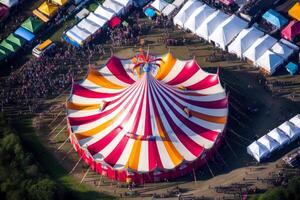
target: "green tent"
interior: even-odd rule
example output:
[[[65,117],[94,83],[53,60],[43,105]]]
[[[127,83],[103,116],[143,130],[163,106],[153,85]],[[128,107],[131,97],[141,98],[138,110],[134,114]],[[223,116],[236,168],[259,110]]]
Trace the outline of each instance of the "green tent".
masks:
[[[17,36],[12,33],[5,39],[8,41],[15,44],[20,47],[22,47],[25,43],[26,41],[22,38]]]
[[[20,47],[17,45],[8,41],[6,39],[4,40],[0,43],[0,47],[4,47],[2,48],[6,49],[11,52],[15,53]]]
[[[36,18],[31,16],[32,17],[30,17],[21,24],[21,28],[22,26],[25,30],[26,29],[32,33],[36,33],[41,27],[43,24],[43,22]]]
[[[11,52],[6,49],[3,47],[2,48],[0,44],[0,60],[1,60],[7,57]]]

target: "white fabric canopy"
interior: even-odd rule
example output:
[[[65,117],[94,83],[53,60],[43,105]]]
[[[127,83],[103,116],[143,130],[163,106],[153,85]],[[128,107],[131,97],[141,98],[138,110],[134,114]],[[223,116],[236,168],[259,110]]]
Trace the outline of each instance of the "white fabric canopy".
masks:
[[[267,135],[262,136],[259,140],[258,138],[257,142],[258,142],[267,148],[269,152],[273,152],[274,151],[280,147],[280,144],[273,139]]]
[[[286,45],[280,42],[277,42],[271,49],[273,52],[280,56],[285,60],[286,60],[293,54],[294,50]]]
[[[280,42],[286,45],[296,51],[299,51],[299,47],[296,45],[287,40],[282,38],[281,40],[280,38]]]
[[[293,141],[299,137],[300,137],[300,127],[296,127],[295,125],[288,121],[285,122],[278,127],[281,130],[287,135],[288,135],[291,140]]]
[[[163,15],[167,16],[173,13],[176,8],[176,6],[172,4],[168,4],[162,11]]]
[[[66,32],[66,35],[72,40],[78,43],[79,44],[81,44],[91,35],[87,30],[79,28],[80,27],[75,26],[70,29],[70,30]]]
[[[93,23],[95,22],[89,21],[89,20],[85,18],[86,19],[81,20],[77,25],[79,28],[84,29],[91,33],[92,34],[93,34],[101,28],[101,26],[97,24]]]
[[[1,3],[6,6],[10,8],[11,7],[17,4],[18,4],[19,1],[17,0],[0,0],[0,4]]]
[[[116,2],[124,6],[125,7],[127,7],[133,4],[133,1],[131,0],[113,0]]]
[[[179,26],[182,27],[183,27],[184,24],[193,11],[195,10],[203,4],[198,1],[194,0],[190,0],[185,3],[185,4],[174,18],[173,20],[174,24]]]
[[[269,74],[273,74],[277,69],[284,61],[284,59],[272,51],[270,50],[266,50],[264,54],[258,58],[255,64],[256,65],[266,70]]]
[[[197,8],[188,19],[184,25],[184,28],[191,30],[194,34],[195,33],[197,29],[205,19],[213,13],[214,13],[215,10],[205,4]]]
[[[228,15],[219,10],[217,10],[205,19],[197,29],[196,32],[197,35],[204,39],[209,41],[209,37],[218,26],[219,25],[225,20],[228,18]]]
[[[267,134],[269,136],[276,141],[281,145],[281,147],[290,142],[290,139],[289,138],[284,132],[277,128],[274,129]]]
[[[290,119],[289,121],[295,125],[296,126],[300,128],[300,114],[297,114],[297,115]]]
[[[100,26],[101,27],[103,27],[108,20],[104,18],[100,17],[100,16],[93,13],[91,13],[87,16],[86,20],[87,19],[92,22]]]
[[[105,0],[102,5],[105,7],[110,9],[114,11],[113,12],[117,14],[121,14],[125,7],[119,3],[116,2],[112,0]]]
[[[264,36],[259,38],[247,49],[243,55],[243,57],[245,57],[250,60],[255,64],[257,60],[265,51],[269,49],[276,43],[276,39],[270,36],[271,35],[266,35]]]
[[[243,29],[247,27],[248,23],[245,21],[234,15],[232,15],[221,23],[214,31],[209,37],[209,40],[214,42],[216,46],[220,47],[221,49],[225,50],[227,45],[232,41],[235,36],[239,34],[242,30]]]
[[[94,12],[96,14],[108,20],[110,20],[115,14],[116,13],[112,10],[108,8],[106,8],[101,5],[100,4]]]
[[[169,4],[163,0],[155,0],[155,1],[151,3],[151,6],[160,12]]]
[[[256,141],[255,141],[247,147],[247,153],[251,155],[259,162],[263,159],[267,157],[268,157],[269,153],[268,149],[264,146]]]
[[[232,43],[228,45],[228,52],[236,54],[237,56],[241,58],[242,57],[244,52],[260,37],[264,35],[264,33],[256,28],[254,27],[250,27],[252,28],[244,29],[243,29],[233,41]]]
[[[176,6],[178,8],[184,4],[185,0],[175,0],[172,4]]]

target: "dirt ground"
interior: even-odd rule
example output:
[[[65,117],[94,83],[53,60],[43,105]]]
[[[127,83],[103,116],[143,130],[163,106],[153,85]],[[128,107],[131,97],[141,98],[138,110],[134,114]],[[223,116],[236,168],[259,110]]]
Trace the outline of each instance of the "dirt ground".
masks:
[[[209,45],[202,42],[191,34],[177,29],[169,34],[171,38],[187,38],[190,42],[183,46],[175,46],[167,47],[159,41],[162,34],[162,29],[156,28],[150,34],[143,36],[145,43],[149,45],[150,51],[156,54],[166,54],[169,50],[179,59],[192,59],[194,55],[200,66],[206,71],[215,72],[220,67],[220,76],[225,88],[229,93],[229,118],[226,138],[215,157],[199,170],[195,172],[196,180],[193,175],[182,177],[177,180],[164,183],[147,184],[134,188],[131,193],[138,193],[142,196],[134,197],[125,197],[125,192],[129,192],[126,185],[111,181],[93,172],[87,174],[83,182],[90,185],[98,191],[102,191],[126,199],[152,199],[153,193],[158,194],[162,197],[176,189],[177,185],[184,199],[191,199],[195,197],[206,199],[240,199],[240,191],[234,191],[227,195],[216,188],[225,187],[231,188],[238,184],[240,188],[254,188],[265,189],[271,187],[270,181],[273,175],[283,170],[281,158],[295,149],[300,144],[296,142],[271,157],[267,162],[258,165],[246,152],[246,148],[251,142],[300,112],[300,74],[291,77],[283,70],[273,77],[264,77],[252,66],[234,58]],[[68,95],[69,89],[64,94],[48,102],[49,109],[44,112],[35,119],[35,124],[37,131],[44,143],[67,170],[71,171],[78,160],[78,157],[67,140],[65,114],[62,106]],[[114,54],[124,58],[131,57],[138,51],[138,47],[119,47],[113,49]],[[72,174],[81,181],[88,167],[81,161]],[[228,61],[210,62],[209,58],[214,53],[220,57],[224,54]],[[94,64],[99,65],[105,63],[105,60],[95,60]],[[166,199],[179,199],[174,195]],[[298,170],[287,170],[292,174]],[[106,59],[110,56],[108,52]],[[283,83],[287,84],[282,88]]]

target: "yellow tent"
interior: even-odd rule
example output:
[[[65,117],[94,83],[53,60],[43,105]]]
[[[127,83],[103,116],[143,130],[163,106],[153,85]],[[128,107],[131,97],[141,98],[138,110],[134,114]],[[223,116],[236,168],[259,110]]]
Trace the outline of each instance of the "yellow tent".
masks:
[[[65,5],[68,1],[69,0],[52,0],[52,2],[56,4],[61,6]]]
[[[298,2],[296,3],[295,3],[293,7],[288,11],[288,13],[291,17],[296,19],[296,20],[300,21],[300,3]]]
[[[54,4],[50,3],[46,1],[45,2],[41,4],[38,8],[38,10],[42,13],[47,16],[53,16],[56,12],[58,10],[58,6]]]

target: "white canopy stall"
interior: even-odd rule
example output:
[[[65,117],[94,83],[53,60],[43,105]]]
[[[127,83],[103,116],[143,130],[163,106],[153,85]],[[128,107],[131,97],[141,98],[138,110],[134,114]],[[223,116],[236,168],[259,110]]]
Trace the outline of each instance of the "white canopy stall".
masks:
[[[194,0],[190,0],[185,3],[185,4],[177,14],[174,18],[173,20],[174,24],[180,26],[178,27],[183,27],[185,22],[194,11],[195,10],[203,4],[198,1]]]
[[[273,152],[274,151],[280,147],[280,144],[273,139],[267,135],[262,136],[260,139],[259,139],[256,141],[263,145],[267,148],[269,152]]]
[[[197,8],[188,19],[184,25],[184,28],[191,30],[194,34],[195,33],[197,29],[205,19],[211,15],[215,10],[210,7],[209,6],[205,4]]]
[[[243,53],[243,57],[244,57],[251,61],[255,64],[258,59],[265,51],[269,49],[276,43],[276,39],[270,36],[270,35],[266,35],[264,36],[259,38]]]
[[[176,0],[172,3],[175,7],[176,5],[176,8],[178,8],[182,6],[184,4],[185,0]]]
[[[112,10],[112,11],[118,15],[122,13],[123,12],[125,7],[121,4],[113,0],[105,0],[102,5],[107,8]]]
[[[290,119],[289,121],[299,128],[300,128],[300,114],[297,114],[297,115]]]
[[[101,5],[99,5],[95,11],[93,12],[97,15],[108,20],[110,20],[115,14],[116,13],[112,10],[108,8],[104,7]]]
[[[162,14],[166,16],[169,16],[170,15],[175,11],[176,7],[176,6],[172,4],[168,4],[162,11]]]
[[[300,127],[296,127],[295,125],[288,121],[285,122],[278,127],[281,130],[287,135],[288,135],[291,141],[293,141],[299,137],[300,137]]]
[[[259,162],[263,159],[268,157],[269,156],[269,152],[267,148],[263,145],[259,143],[256,141],[255,141],[247,147],[247,153],[251,155]]]
[[[248,26],[248,23],[240,18],[234,15],[231,16],[223,21],[214,31],[209,37],[209,40],[214,42],[216,46],[220,47],[221,49],[225,50],[227,45],[233,40],[235,36],[239,34],[242,30]]]
[[[228,18],[228,15],[219,10],[217,10],[205,19],[197,29],[196,32],[197,35],[204,39],[209,41],[209,37],[212,33],[217,27],[219,25],[225,20]]]
[[[87,20],[89,19],[84,18],[84,19],[80,21],[77,25],[79,28],[87,30],[89,33],[93,34],[98,31],[101,27],[100,25],[94,23],[94,22]]]
[[[281,148],[282,147],[290,142],[290,139],[289,138],[284,132],[277,128],[274,129],[267,134],[269,136],[280,144]]]
[[[270,50],[266,50],[264,54],[258,58],[255,64],[255,65],[260,67],[270,74],[270,75],[274,73],[277,69],[284,61],[284,59],[282,57]]]
[[[161,11],[169,4],[163,0],[156,0],[150,4],[151,6],[152,7],[159,11],[159,12],[163,12]]]
[[[256,28],[254,27],[250,27],[252,28],[244,29],[243,29],[233,41],[232,43],[228,45],[228,52],[236,54],[238,57],[242,58],[245,51],[260,37],[264,35],[264,33]]]
[[[286,45],[280,42],[277,42],[271,49],[273,52],[280,56],[285,60],[287,60],[294,52],[294,50]]]
[[[19,3],[19,0],[0,0],[0,3],[8,7],[9,8],[10,8]]]
[[[104,18],[100,17],[100,16],[93,13],[90,13],[87,17],[86,19],[100,26],[101,27],[103,27],[105,25],[108,20]]]

